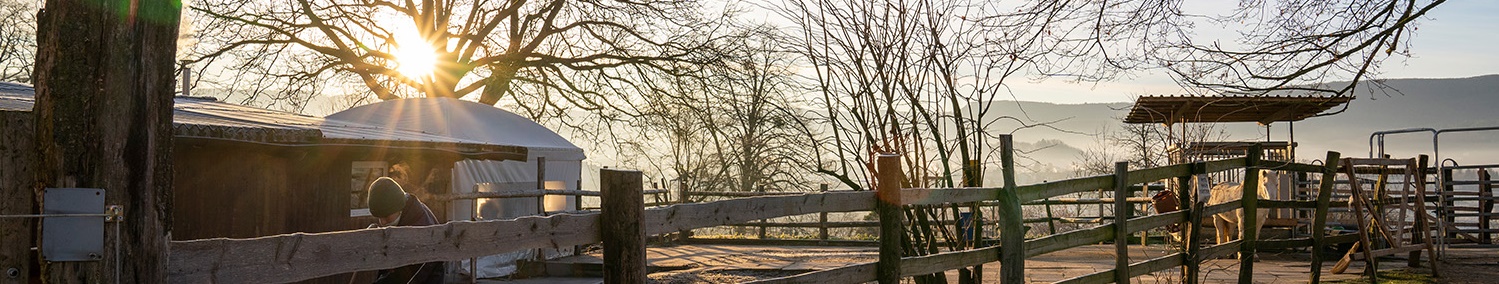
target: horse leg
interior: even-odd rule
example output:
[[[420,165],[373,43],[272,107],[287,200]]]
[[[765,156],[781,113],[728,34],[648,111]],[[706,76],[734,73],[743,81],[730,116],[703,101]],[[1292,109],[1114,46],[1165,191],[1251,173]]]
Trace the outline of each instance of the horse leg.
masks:
[[[1238,231],[1233,228],[1234,225],[1221,215],[1215,215],[1213,219],[1216,232],[1215,237],[1217,245],[1231,242],[1234,237],[1234,233]]]

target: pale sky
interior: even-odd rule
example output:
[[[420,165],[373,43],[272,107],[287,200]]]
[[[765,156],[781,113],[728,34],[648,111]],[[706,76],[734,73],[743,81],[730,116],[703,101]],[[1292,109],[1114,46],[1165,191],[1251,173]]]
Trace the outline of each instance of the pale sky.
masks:
[[[1487,49],[1499,43],[1499,5],[1499,1],[1448,1],[1434,9],[1419,25],[1419,29],[1411,40],[1411,57],[1393,57],[1385,61],[1377,78],[1385,79],[1408,78],[1462,78],[1499,73],[1499,55]],[[1182,90],[1161,70],[1144,70],[1121,76],[1116,81],[1089,83],[1072,83],[1057,79],[1036,82],[1023,78],[1012,78],[1008,85],[1018,100],[1073,104],[1089,103],[1128,102],[1136,95],[1151,95],[1180,94]],[[1239,0],[1196,0],[1185,3],[1185,12],[1201,14],[1221,14],[1236,6]],[[752,10],[743,16],[777,24],[785,23],[759,5],[779,4],[781,0],[749,0],[747,4],[739,7]],[[1222,30],[1212,30],[1208,27],[1199,26],[1198,34],[1229,34]],[[314,107],[306,110],[310,114],[321,115],[328,111]],[[319,106],[323,102],[313,102]]]
[[[1430,11],[1426,20],[1421,23],[1412,42],[1410,58],[1394,57],[1384,62],[1380,79],[1410,78],[1459,78],[1493,74],[1499,74],[1499,55],[1491,48],[1499,43],[1499,1],[1448,1]],[[1162,72],[1138,72],[1136,78],[1093,84],[1072,84],[1054,80],[1037,83],[1023,82],[1011,86],[1019,100],[1067,103],[1128,102],[1132,96],[1144,94],[1176,94],[1180,89]],[[1238,1],[1220,1],[1215,4],[1231,7]]]

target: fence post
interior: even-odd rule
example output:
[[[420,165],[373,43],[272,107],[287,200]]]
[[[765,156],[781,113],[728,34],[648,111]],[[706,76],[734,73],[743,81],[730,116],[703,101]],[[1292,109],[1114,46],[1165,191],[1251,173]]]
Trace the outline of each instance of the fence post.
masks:
[[[877,203],[876,208],[880,226],[879,245],[879,254],[876,269],[878,283],[885,284],[899,284],[901,276],[900,265],[902,254],[901,243],[904,230],[901,195],[901,186],[902,173],[899,156],[893,153],[883,153],[878,156],[877,165],[877,185],[876,189]]]
[[[1003,165],[1002,174],[1004,178],[1004,188],[999,195],[1000,205],[1000,216],[996,217],[1002,221],[1001,238],[1001,272],[1001,283],[1025,283],[1024,277],[1025,265],[1024,260],[1025,252],[1024,248],[1025,230],[1022,223],[1024,218],[1021,208],[1022,201],[1018,199],[1015,170],[1013,139],[1011,135],[1001,135],[1001,161]]]
[[[601,184],[602,214],[600,218],[604,258],[604,277],[605,283],[646,283],[646,246],[644,230],[642,225],[644,206],[642,190],[643,181],[641,172],[637,171],[610,169],[602,169],[600,174]]]
[[[969,244],[963,249],[975,249],[980,247],[984,230],[983,212],[980,209],[981,202],[976,202],[969,206],[970,217],[968,230],[972,231],[968,239],[963,241]],[[963,169],[963,187],[977,187],[981,186],[981,178],[982,166],[981,160],[974,159],[965,161]],[[983,269],[983,263],[969,268],[959,270],[959,283],[982,283]],[[954,211],[955,217],[959,215]],[[954,208],[956,211],[956,204]]]
[[[539,215],[544,216],[548,215],[545,209],[545,201],[547,194],[547,189],[545,188],[546,172],[546,157],[537,157],[536,188],[542,193],[536,197],[536,210]]]
[[[767,228],[765,225],[768,221],[768,219],[760,219],[759,222],[761,225],[758,229],[758,239],[765,240],[767,236]],[[755,192],[763,194],[765,191],[765,185],[758,185]]]
[[[678,196],[675,204],[684,204],[689,202],[689,194],[686,179],[679,179],[679,186]],[[690,240],[693,234],[691,229],[683,229],[678,232],[678,242],[686,242]]]
[[[1321,248],[1325,247],[1326,221],[1337,171],[1341,157],[1339,152],[1329,151],[1324,161],[1324,168],[1321,174],[1321,180],[1317,197],[1317,206],[1313,217],[1312,236],[1313,244],[1310,283],[1320,283],[1322,261],[1327,257]]]
[[[1184,206],[1188,212],[1185,223],[1181,227],[1182,244],[1184,248],[1184,254],[1183,283],[1190,284],[1198,284],[1200,239],[1201,209],[1198,200],[1196,186],[1192,178],[1205,172],[1205,163],[1201,162],[1191,163],[1191,170],[1187,176],[1178,177],[1178,189],[1179,206]]]
[[[1115,283],[1130,283],[1128,270],[1130,262],[1128,251],[1128,238],[1127,221],[1130,217],[1130,213],[1131,209],[1128,204],[1126,198],[1129,193],[1128,184],[1128,162],[1116,162],[1115,166],[1114,185],[1114,213],[1115,241],[1116,256],[1115,279]]]
[[[828,212],[819,212],[819,233],[818,237],[820,245],[827,245],[829,238],[829,232],[827,224],[828,220]],[[828,186],[825,182],[819,185],[819,192],[824,193],[828,192]]]
[[[1418,188],[1416,191],[1418,196],[1425,194],[1424,188],[1427,184],[1426,179],[1426,172],[1429,161],[1429,156],[1423,154],[1418,156],[1414,178]],[[1420,234],[1413,232],[1417,230],[1429,230],[1431,227],[1425,224],[1428,219],[1421,215],[1425,214],[1424,210],[1418,210],[1417,216],[1412,227],[1411,238],[1410,244],[1415,244],[1423,241],[1422,236],[1429,236],[1429,231]],[[1421,250],[1408,252],[1408,266],[1413,267],[1419,267]],[[1426,252],[1434,254],[1435,250]],[[1480,178],[1484,174],[1480,172]],[[1410,172],[1409,168],[1406,172]],[[1412,181],[1404,181],[1408,183]],[[1409,206],[1408,204],[1401,206]]]
[[[1256,249],[1258,225],[1257,221],[1258,211],[1257,202],[1259,198],[1258,191],[1260,190],[1259,171],[1258,167],[1263,150],[1261,144],[1255,143],[1247,153],[1241,200],[1242,204],[1242,214],[1240,220],[1241,241],[1239,257],[1241,262],[1239,274],[1239,283],[1251,283],[1253,276],[1253,267]]]
[[[1492,244],[1492,240],[1490,228],[1491,215],[1493,211],[1494,201],[1492,193],[1491,176],[1487,169],[1477,169],[1480,193],[1479,218],[1480,242]]]
[[[1445,227],[1455,223],[1455,217],[1453,209],[1454,201],[1449,194],[1453,193],[1455,188],[1452,183],[1454,175],[1451,168],[1442,167],[1440,184],[1441,186],[1442,205],[1437,213],[1443,218],[1445,222],[1439,225],[1439,231],[1447,232],[1444,241],[1447,239],[1453,239],[1457,237],[1457,232],[1447,230]]]

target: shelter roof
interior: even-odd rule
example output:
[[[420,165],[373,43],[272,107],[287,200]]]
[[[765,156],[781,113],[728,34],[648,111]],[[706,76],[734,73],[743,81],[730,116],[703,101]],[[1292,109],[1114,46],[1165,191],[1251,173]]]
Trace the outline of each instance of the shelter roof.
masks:
[[[480,141],[406,130],[385,128],[363,124],[220,102],[210,97],[189,97],[179,96],[174,98],[173,125],[175,135],[180,138],[194,138],[285,145],[347,144],[381,147],[395,147],[440,150],[464,156],[487,156],[524,157],[527,150],[522,146],[487,143]],[[15,111],[30,112],[35,104],[34,89],[29,85],[0,82],[0,111]]]
[[[1138,98],[1125,120],[1126,123],[1174,123],[1257,122],[1261,124],[1268,124],[1279,121],[1297,121],[1318,115],[1328,110],[1351,101],[1353,97],[1287,96],[1143,96]]]
[[[383,129],[395,129],[420,132],[492,144],[521,146],[526,148],[529,158],[545,157],[552,161],[582,161],[585,157],[583,150],[550,129],[528,118],[494,106],[451,98],[410,98],[406,99],[383,101],[356,107],[327,116],[328,119],[376,126]],[[328,137],[334,137],[334,133],[325,133]]]

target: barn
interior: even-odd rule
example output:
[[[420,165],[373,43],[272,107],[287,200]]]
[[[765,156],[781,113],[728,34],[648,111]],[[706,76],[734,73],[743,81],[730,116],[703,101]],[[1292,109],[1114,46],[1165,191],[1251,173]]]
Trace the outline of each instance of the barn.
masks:
[[[531,121],[493,107],[454,100],[434,103],[434,112],[415,112],[389,116],[375,115],[389,107],[402,108],[402,102],[384,102],[340,113],[337,117],[359,118],[365,123],[310,116],[220,102],[212,98],[178,96],[174,101],[172,239],[245,238],[300,232],[313,233],[365,228],[374,219],[368,216],[363,191],[367,183],[380,176],[395,176],[411,193],[426,201],[440,220],[472,220],[472,212],[453,208],[475,208],[471,203],[453,207],[439,197],[456,189],[473,190],[476,183],[497,182],[537,184],[539,170],[572,188],[576,187],[582,151],[556,134]],[[36,203],[31,188],[36,151],[30,111],[35,102],[32,86],[0,82],[0,165],[0,214],[35,214]],[[0,267],[25,267],[11,262],[35,260],[29,249],[35,246],[31,233],[35,225],[26,220],[0,220],[0,243],[7,243],[0,252]],[[471,114],[470,121],[434,131],[425,130],[435,119],[461,113]],[[508,176],[506,180],[482,179],[474,176]],[[444,110],[442,105],[460,105],[459,110]],[[477,131],[465,130],[474,125],[489,125]],[[502,122],[486,121],[495,117],[509,117]],[[545,144],[529,143],[539,136]],[[411,103],[424,104],[428,99],[416,99]]]

